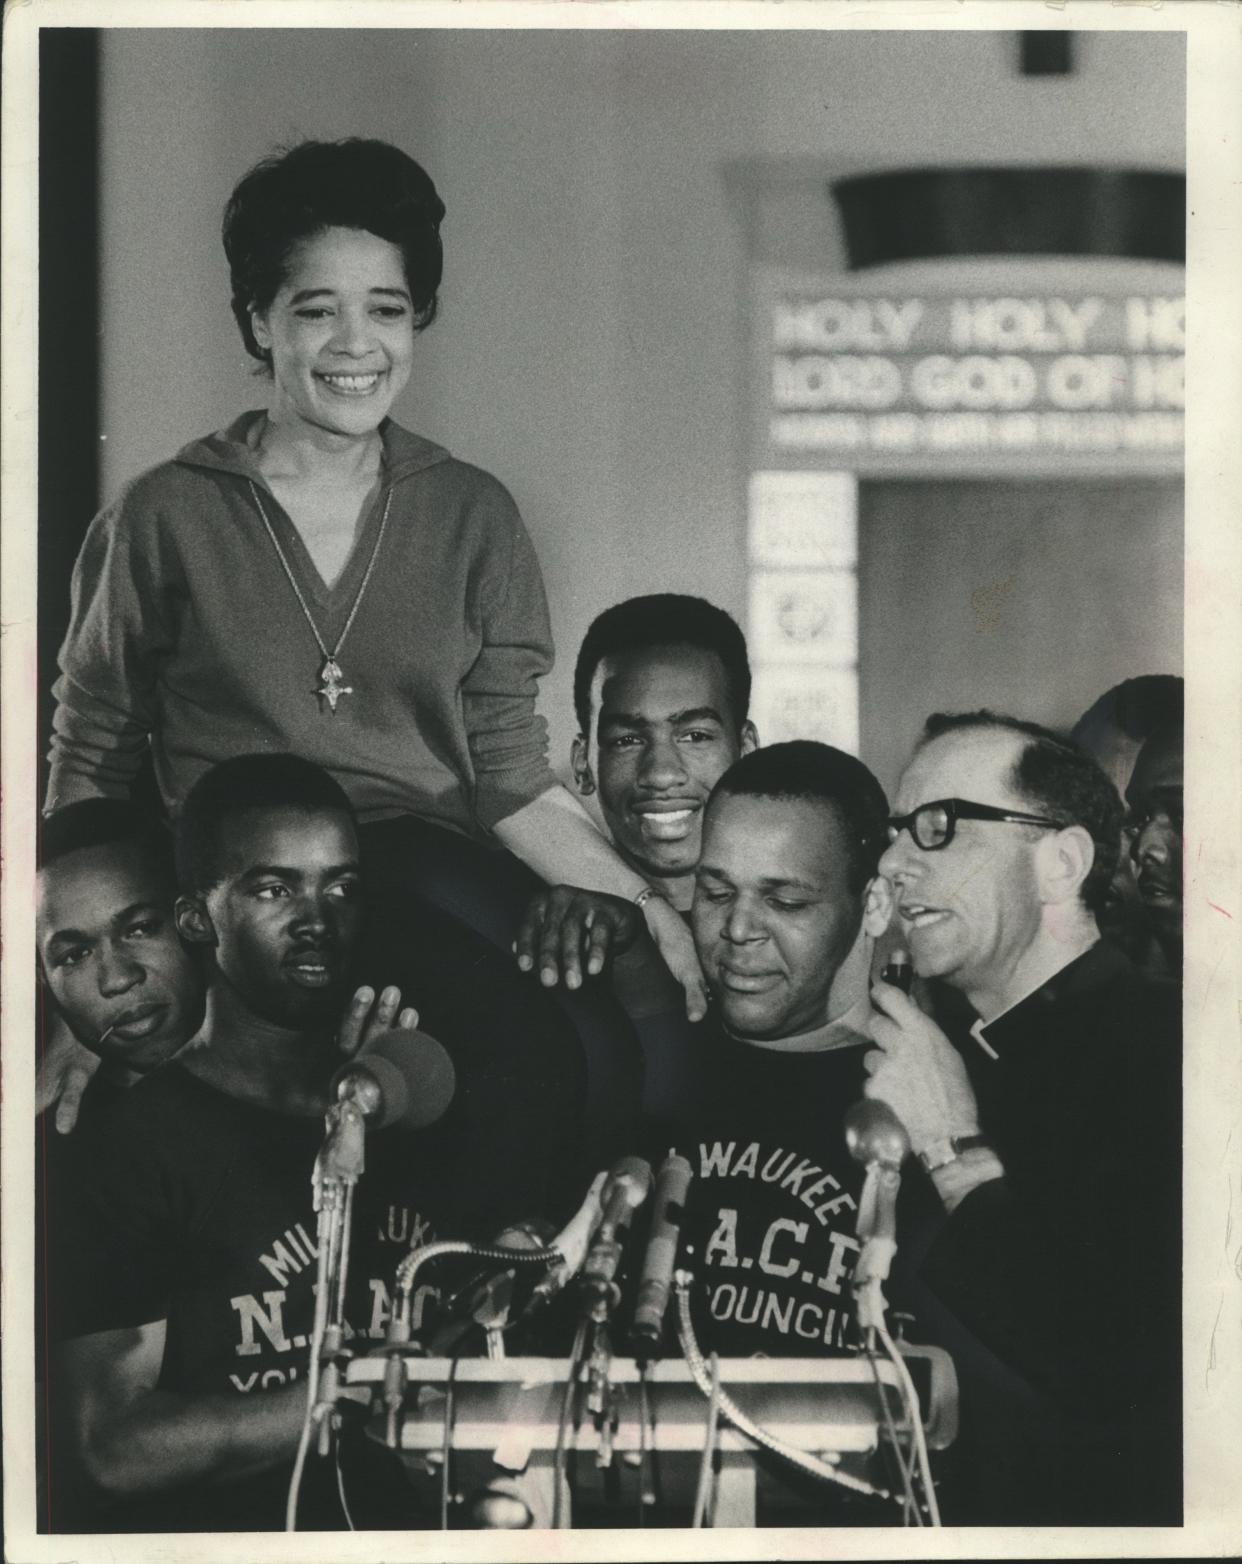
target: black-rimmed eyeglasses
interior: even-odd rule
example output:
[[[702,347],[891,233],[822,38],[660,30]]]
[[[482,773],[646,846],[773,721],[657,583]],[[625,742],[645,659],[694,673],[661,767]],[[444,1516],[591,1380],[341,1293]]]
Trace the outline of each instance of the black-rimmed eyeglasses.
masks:
[[[887,833],[890,843],[895,842],[903,831],[908,831],[917,846],[928,851],[944,848],[953,840],[958,819],[1017,823],[1062,830],[1064,822],[1040,816],[956,798],[949,798],[925,803],[907,815],[890,817],[887,823]]]

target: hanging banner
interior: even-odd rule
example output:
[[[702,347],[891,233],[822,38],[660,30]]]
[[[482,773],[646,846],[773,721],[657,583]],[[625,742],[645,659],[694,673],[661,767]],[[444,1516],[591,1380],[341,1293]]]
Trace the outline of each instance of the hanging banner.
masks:
[[[866,474],[1058,470],[1179,471],[1183,452],[1185,311],[1182,294],[1115,291],[981,292],[894,289],[856,276],[797,281],[764,271],[758,275],[759,391],[758,466],[831,466]]]

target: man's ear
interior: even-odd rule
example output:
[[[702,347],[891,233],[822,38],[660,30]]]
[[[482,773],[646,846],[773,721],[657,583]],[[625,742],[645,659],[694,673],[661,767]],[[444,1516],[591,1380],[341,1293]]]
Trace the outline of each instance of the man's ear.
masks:
[[[1095,862],[1095,844],[1088,830],[1080,825],[1070,825],[1060,830],[1044,832],[1035,849],[1035,862],[1041,901],[1047,905],[1062,905],[1078,900],[1081,888]]]
[[[748,719],[741,726],[739,755],[747,755],[759,747],[759,737],[754,723]]]
[[[886,932],[893,914],[894,903],[891,885],[883,875],[876,875],[868,884],[864,892],[863,929],[871,938],[878,938]]]
[[[188,944],[215,946],[218,942],[215,929],[203,898],[197,895],[180,896],[175,903],[175,920],[178,932]]]
[[[580,732],[573,741],[571,748],[571,765],[573,777],[579,793],[585,796],[595,792],[596,784],[589,762],[588,754],[589,748],[587,740]]]

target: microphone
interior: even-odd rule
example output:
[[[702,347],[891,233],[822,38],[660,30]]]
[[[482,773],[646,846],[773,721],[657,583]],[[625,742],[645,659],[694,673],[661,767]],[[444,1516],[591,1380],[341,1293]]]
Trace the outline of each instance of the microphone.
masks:
[[[595,1175],[582,1204],[558,1235],[549,1241],[549,1248],[557,1251],[562,1257],[561,1263],[549,1270],[536,1286],[520,1318],[524,1319],[539,1310],[553,1299],[581,1269],[585,1261],[589,1241],[602,1218],[601,1195],[608,1173],[601,1171]]]
[[[559,1291],[583,1266],[591,1237],[601,1222],[603,1213],[602,1199],[604,1187],[610,1175],[602,1171],[595,1175],[581,1206],[558,1235],[552,1241],[550,1246],[563,1256],[563,1264],[554,1271],[550,1280],[556,1281],[552,1291]]]
[[[636,1344],[636,1355],[649,1356],[658,1347],[668,1303],[688,1189],[693,1177],[692,1165],[683,1157],[671,1152],[661,1165],[656,1181],[653,1214],[635,1306],[632,1334]]]
[[[487,1269],[478,1269],[452,1293],[441,1300],[438,1311],[443,1317],[443,1322],[432,1336],[429,1346],[431,1356],[449,1356],[459,1340],[476,1325],[486,1330],[505,1328],[513,1302],[517,1266],[501,1267],[493,1260]],[[553,1244],[551,1224],[542,1219],[534,1219],[508,1224],[486,1247],[518,1253],[543,1250]]]
[[[856,1290],[870,1282],[886,1279],[896,1247],[896,1203],[900,1185],[900,1168],[911,1146],[904,1126],[889,1105],[877,1099],[864,1098],[847,1111],[844,1122],[847,1148],[851,1156],[866,1167],[866,1178],[860,1199],[856,1231],[862,1245],[854,1276]]]
[[[592,1238],[579,1283],[588,1317],[602,1323],[620,1296],[615,1277],[621,1259],[625,1237],[633,1214],[651,1191],[652,1177],[649,1165],[640,1158],[626,1157],[617,1162],[609,1174],[602,1193],[602,1218]]]
[[[910,995],[913,985],[914,974],[910,955],[903,947],[895,947],[891,952],[881,972],[881,981],[898,988],[904,993]]]
[[[455,1094],[456,1076],[452,1061],[441,1043],[420,1030],[394,1028],[379,1035],[364,1051],[343,1065],[333,1078],[331,1089],[336,1102],[353,1102],[370,1128],[382,1129],[394,1126],[410,1130],[426,1128],[439,1120],[449,1108]]]

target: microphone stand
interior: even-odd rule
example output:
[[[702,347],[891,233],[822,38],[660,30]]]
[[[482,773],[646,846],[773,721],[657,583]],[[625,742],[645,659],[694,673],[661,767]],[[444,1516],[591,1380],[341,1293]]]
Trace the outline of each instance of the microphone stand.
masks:
[[[317,1270],[314,1317],[308,1357],[306,1408],[286,1504],[286,1532],[296,1531],[299,1492],[311,1439],[317,1433],[319,1455],[330,1454],[332,1436],[340,1424],[341,1363],[344,1356],[345,1306],[354,1190],[365,1165],[365,1109],[353,1092],[346,1092],[325,1114],[325,1136],[312,1173],[313,1207],[317,1215]]]
[[[933,1527],[941,1524],[917,1393],[904,1360],[885,1324],[886,1303],[883,1291],[896,1250],[896,1205],[900,1184],[900,1168],[911,1147],[907,1130],[889,1106],[881,1100],[865,1098],[847,1112],[844,1125],[847,1146],[853,1158],[863,1164],[867,1172],[858,1210],[857,1233],[862,1245],[854,1270],[853,1287],[858,1322],[863,1332],[864,1350],[874,1366],[875,1341],[880,1340],[897,1374],[922,1480],[927,1513]],[[911,1474],[894,1437],[893,1448],[901,1473],[907,1501],[921,1525]],[[887,1422],[892,1423],[883,1391],[877,1380],[877,1388]]]
[[[612,1458],[611,1432],[614,1420],[613,1392],[610,1375],[613,1353],[610,1331],[611,1314],[619,1296],[619,1290],[611,1277],[607,1281],[597,1278],[583,1278],[583,1320],[591,1332],[591,1348],[587,1368],[588,1391],[586,1405],[599,1435],[596,1464],[599,1469],[610,1467]],[[607,1247],[614,1268],[620,1257],[621,1245],[619,1237],[613,1233]]]
[[[858,1227],[865,1232],[853,1277],[858,1323],[864,1330],[873,1331],[883,1326],[886,1307],[883,1286],[888,1277],[897,1246],[892,1234],[892,1215],[900,1183],[900,1169],[874,1161],[868,1167],[863,1191],[860,1198]]]
[[[319,1270],[317,1293],[316,1324],[319,1329],[312,1344],[313,1420],[318,1426],[320,1455],[328,1454],[332,1433],[339,1425],[338,1403],[346,1328],[345,1313],[354,1191],[365,1167],[365,1108],[350,1094],[332,1105],[325,1117],[326,1133],[313,1173],[314,1205],[319,1217],[318,1234]]]
[[[616,1276],[623,1257],[625,1241],[633,1213],[649,1195],[652,1181],[649,1165],[637,1158],[623,1158],[612,1171],[604,1190],[602,1220],[596,1230],[579,1281],[583,1324],[592,1330],[592,1347],[588,1368],[588,1407],[599,1435],[597,1466],[600,1470],[611,1466],[613,1451],[613,1432],[618,1421],[610,1375],[613,1353],[610,1330],[611,1319],[621,1296]]]
[[[595,1322],[591,1353],[588,1364],[588,1382],[587,1409],[591,1413],[599,1438],[596,1460],[597,1468],[602,1470],[611,1466],[613,1451],[613,1436],[618,1420],[610,1374],[613,1352],[607,1320]]]

